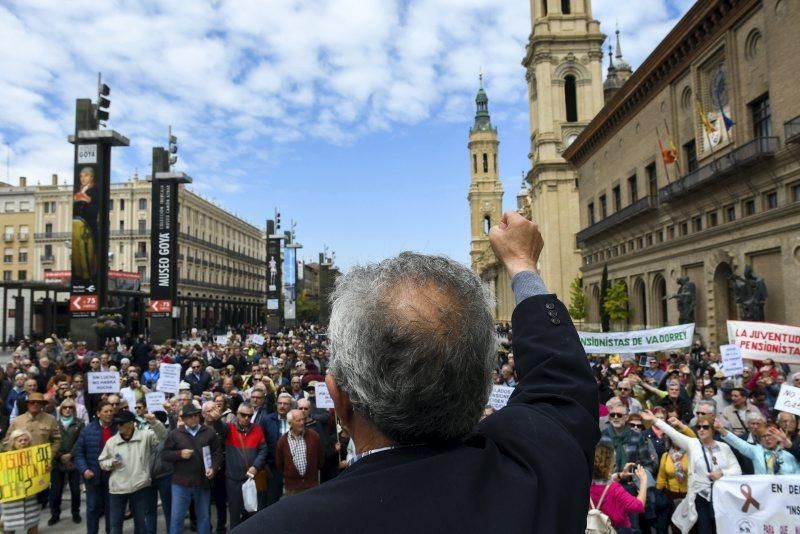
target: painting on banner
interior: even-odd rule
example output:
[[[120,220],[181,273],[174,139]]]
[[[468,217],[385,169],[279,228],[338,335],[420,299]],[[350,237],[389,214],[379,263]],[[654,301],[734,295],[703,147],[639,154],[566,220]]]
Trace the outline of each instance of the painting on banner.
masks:
[[[0,503],[18,500],[34,495],[50,487],[51,447],[50,443],[46,443],[23,449],[0,453]]]
[[[777,362],[792,364],[800,364],[800,327],[773,323],[745,321],[732,321],[728,320],[727,325],[729,342],[741,347],[742,357],[746,359],[759,360],[770,358]]]
[[[607,332],[603,333],[591,332],[578,332],[580,340],[587,354],[637,353],[678,350],[691,346],[693,339],[695,327],[694,323],[644,330],[620,332]]]
[[[747,476],[724,476],[713,484],[713,500],[717,531],[721,533],[761,533],[772,532],[776,534],[784,532],[796,532],[795,528],[800,521],[800,475],[751,475]]]

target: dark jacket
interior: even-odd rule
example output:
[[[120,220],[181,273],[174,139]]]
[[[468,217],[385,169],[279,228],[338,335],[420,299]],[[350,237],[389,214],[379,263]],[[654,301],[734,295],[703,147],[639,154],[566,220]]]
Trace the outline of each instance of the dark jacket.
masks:
[[[75,450],[79,436],[84,427],[83,421],[75,416],[69,427],[65,427],[58,416],[57,418],[58,424],[61,435],[61,439],[59,448],[55,453],[53,464],[54,469],[58,469],[64,471],[75,469]],[[72,454],[72,460],[66,464],[60,461],[61,456],[68,453]]]
[[[191,372],[187,372],[184,377],[184,380],[189,384],[192,395],[199,396],[208,389],[211,382],[211,377],[206,371],[202,371],[198,376]]]
[[[278,441],[276,455],[276,467],[283,477],[286,490],[302,490],[311,488],[319,485],[319,472],[324,462],[324,454],[318,433],[306,427],[303,437],[306,448],[306,459],[307,465],[305,475],[301,477],[294,463],[288,440],[289,434],[284,434]]]
[[[202,424],[196,436],[192,436],[184,426],[171,431],[167,437],[161,457],[163,461],[175,464],[171,483],[183,486],[196,486],[209,487],[209,480],[205,475],[205,467],[203,457],[203,447],[209,446],[212,458],[212,466],[215,472],[220,469],[222,458],[222,450],[220,441],[215,431],[209,427]],[[195,451],[189,459],[183,459],[180,454],[181,449],[189,449]]]
[[[266,438],[268,450],[267,462],[270,466],[275,467],[275,455],[277,442],[280,437],[280,428],[281,428],[279,416],[278,412],[274,412],[269,414],[261,420],[261,426]]]
[[[95,419],[81,431],[74,449],[74,463],[82,477],[86,469],[91,469],[94,474],[96,480],[101,474],[101,470],[98,459],[103,448],[101,444],[102,436],[102,431],[98,420]],[[117,433],[116,425],[112,425],[112,436]]]
[[[554,295],[529,297],[517,306],[513,315],[513,352],[520,381],[506,407],[478,423],[474,433],[454,444],[409,446],[366,456],[326,483],[268,507],[234,530],[235,534],[258,534],[268,524],[270,531],[285,533],[318,532],[320,517],[325,517],[326,532],[401,534],[412,532],[505,533],[584,533],[594,449],[599,438],[597,389],[583,349],[567,311]],[[498,522],[497,510],[514,511]]]
[[[226,478],[239,481],[243,481],[247,478],[246,473],[249,467],[255,466],[258,471],[265,468],[267,457],[267,447],[263,432],[260,426],[251,424],[247,432],[243,433],[239,431],[236,423],[229,423],[221,428],[225,436],[225,470]]]

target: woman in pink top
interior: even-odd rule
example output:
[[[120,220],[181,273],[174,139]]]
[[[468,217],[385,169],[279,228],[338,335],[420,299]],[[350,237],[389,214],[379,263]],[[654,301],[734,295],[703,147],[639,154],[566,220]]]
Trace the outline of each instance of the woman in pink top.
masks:
[[[619,482],[619,473],[611,473],[616,465],[614,448],[610,442],[601,440],[596,447],[593,470],[593,480],[590,489],[591,502],[597,506],[606,487],[610,485],[599,506],[600,510],[609,517],[615,529],[621,534],[631,527],[630,514],[636,515],[644,512],[647,488],[647,475],[643,466],[625,465],[625,471],[634,471],[639,481],[638,496],[634,498]]]

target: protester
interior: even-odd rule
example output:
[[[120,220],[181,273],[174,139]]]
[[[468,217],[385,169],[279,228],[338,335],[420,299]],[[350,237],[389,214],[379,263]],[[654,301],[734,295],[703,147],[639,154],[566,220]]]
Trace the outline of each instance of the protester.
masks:
[[[324,462],[324,453],[319,434],[311,428],[306,428],[306,419],[302,410],[291,410],[287,417],[291,429],[278,440],[276,450],[276,466],[278,471],[282,476],[284,484],[283,494],[286,496],[295,495],[319,485],[319,472]]]
[[[24,498],[0,503],[0,515],[2,519],[3,531],[7,533],[21,531],[33,534],[38,533],[38,524],[40,520],[41,507],[38,496],[35,494]],[[7,444],[3,450],[17,450],[24,449],[33,445],[31,433],[24,429],[15,429],[9,433]]]
[[[784,475],[800,473],[800,463],[790,452],[783,450],[782,445],[775,430],[780,430],[775,423],[769,423],[756,435],[760,442],[752,444],[746,442],[732,432],[728,432],[720,421],[715,421],[715,428],[719,433],[724,441],[752,461],[755,475]]]
[[[625,475],[633,474],[639,482],[637,496],[633,497],[618,481],[621,473],[615,471],[616,462],[614,447],[608,440],[601,440],[596,447],[592,472],[592,483],[589,490],[590,506],[596,508],[609,517],[618,534],[632,533],[630,515],[643,514],[647,493],[647,473],[641,465],[629,468]]]
[[[107,442],[117,431],[117,425],[113,422],[114,416],[113,407],[105,401],[100,401],[97,406],[96,417],[79,435],[74,454],[76,466],[84,481],[86,493],[87,534],[97,534],[99,529],[99,521],[101,516],[105,516],[105,531],[110,533],[109,477],[107,471],[101,471],[99,457]]]
[[[73,399],[67,398],[60,405],[57,411],[58,415],[57,419],[61,438],[59,446],[55,453],[51,475],[51,486],[49,500],[51,515],[47,526],[52,526],[60,521],[62,497],[65,481],[68,485],[70,492],[70,502],[73,523],[81,523],[80,505],[81,507],[80,474],[74,462],[74,451],[80,434],[84,427],[84,423],[76,414],[76,404]]]

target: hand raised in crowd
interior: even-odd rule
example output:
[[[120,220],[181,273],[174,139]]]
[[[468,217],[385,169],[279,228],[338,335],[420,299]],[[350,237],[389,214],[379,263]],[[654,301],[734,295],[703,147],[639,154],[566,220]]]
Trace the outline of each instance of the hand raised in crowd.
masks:
[[[723,423],[719,418],[716,418],[714,422],[714,428],[716,432],[723,436],[727,435],[728,432]]]
[[[784,449],[788,449],[792,447],[792,442],[791,440],[782,429],[774,427],[770,427],[766,429],[766,433],[772,436],[781,444]]]
[[[644,421],[652,424],[656,419],[656,416],[649,410],[645,410],[641,412],[640,413],[640,414],[643,420]]]
[[[648,480],[647,475],[645,468],[641,465],[637,465],[635,469],[635,474],[639,480],[641,485],[646,485]]]
[[[152,425],[155,423],[156,419],[155,415],[152,413],[146,413],[144,416],[148,424]]]
[[[678,430],[682,430],[684,428],[684,424],[676,417],[673,416],[668,419],[667,423],[674,428]]]
[[[528,271],[538,272],[537,267],[538,260],[544,244],[538,225],[528,220],[516,212],[510,211],[503,214],[501,221],[490,229],[489,240],[496,257],[503,263],[511,279],[519,272]]]

